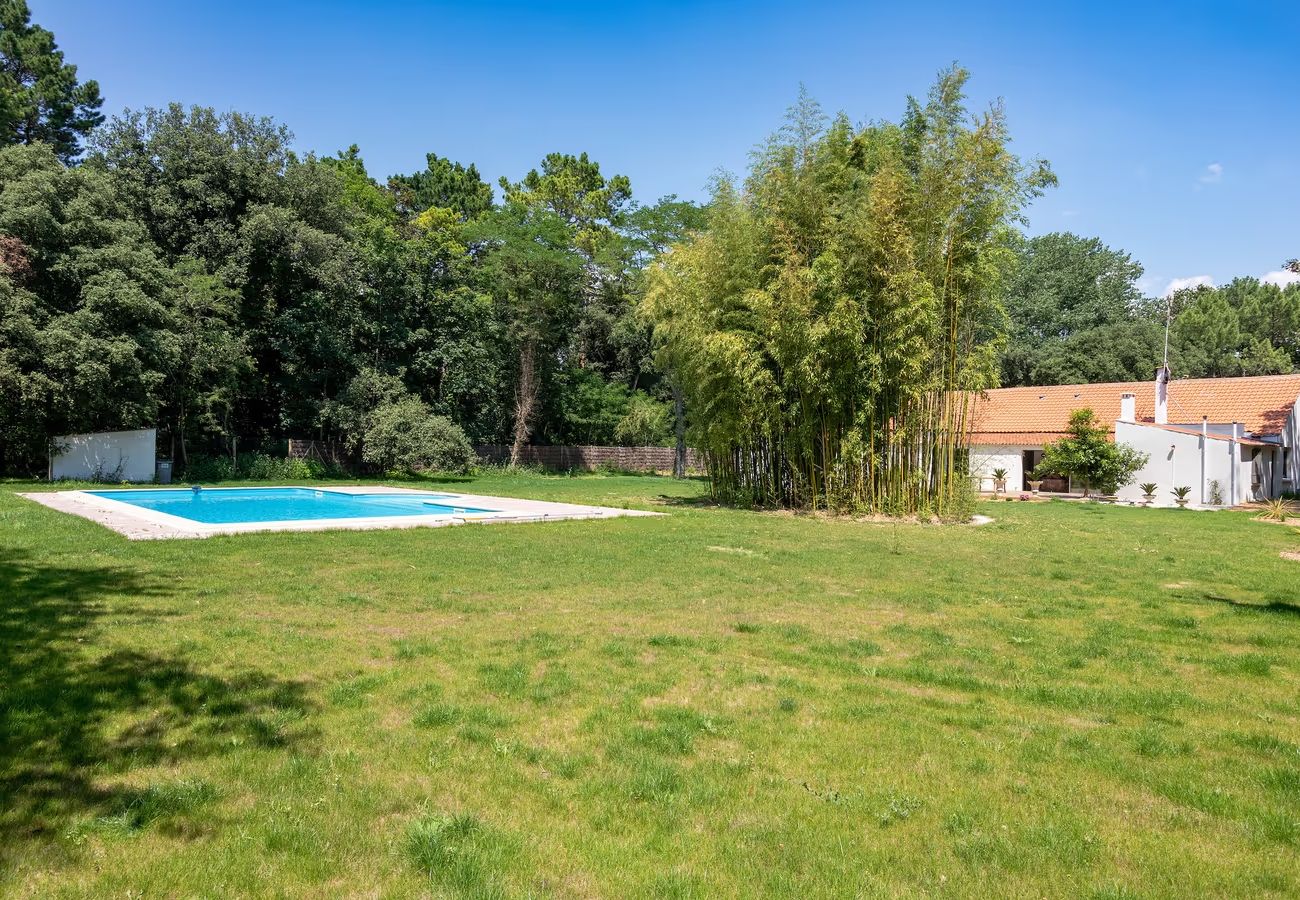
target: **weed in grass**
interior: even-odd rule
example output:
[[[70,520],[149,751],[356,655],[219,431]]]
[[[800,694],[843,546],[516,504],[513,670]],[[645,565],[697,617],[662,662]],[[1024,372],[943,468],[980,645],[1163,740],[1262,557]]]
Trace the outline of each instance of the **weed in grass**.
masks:
[[[449,726],[459,721],[461,717],[461,709],[455,705],[448,703],[434,703],[426,706],[417,712],[413,719],[413,724],[422,728],[436,728]]]
[[[797,711],[798,707],[798,703],[794,698],[786,697],[782,697],[778,702],[778,708],[781,712],[790,713]]]
[[[102,833],[126,835],[133,834],[155,823],[165,830],[177,828],[181,821],[214,802],[219,796],[217,789],[207,782],[195,780],[183,780],[175,782],[153,785],[139,791],[128,791],[118,798],[113,812],[90,823],[86,830]]]
[[[693,639],[685,636],[666,634],[664,635],[655,635],[648,638],[647,642],[650,646],[658,648],[686,648],[694,646],[697,642]]]
[[[757,634],[762,630],[762,626],[756,623],[744,622],[737,622],[733,624],[733,631],[742,634]]]
[[[658,875],[650,881],[646,895],[657,900],[703,900],[713,893],[701,884],[698,880],[685,873],[679,872],[671,872],[666,874]]]
[[[1223,675],[1243,675],[1255,677],[1263,677],[1269,675],[1276,661],[1274,656],[1256,653],[1223,655],[1211,661],[1211,668],[1215,673]]]
[[[638,725],[629,730],[626,737],[628,743],[632,746],[667,755],[686,755],[693,751],[695,738],[700,735],[716,735],[719,729],[714,720],[693,710],[680,707],[667,707],[654,710],[655,723],[651,726]]]
[[[486,689],[496,694],[513,697],[521,696],[527,688],[529,679],[527,671],[521,663],[506,666],[495,664],[487,664],[479,667],[480,680]]]
[[[1155,791],[1173,803],[1213,815],[1222,816],[1227,814],[1232,804],[1232,798],[1223,789],[1203,783],[1194,783],[1175,781],[1163,781],[1155,785]]]
[[[1285,801],[1300,804],[1300,766],[1271,767],[1262,773],[1262,783],[1269,790],[1277,794]]]
[[[1166,756],[1186,754],[1191,752],[1191,746],[1188,742],[1171,740],[1164,731],[1153,727],[1144,727],[1138,731],[1134,738],[1133,745],[1136,752],[1140,755],[1150,757]]]
[[[399,639],[394,642],[395,656],[398,660],[407,661],[425,658],[435,655],[437,650],[434,644],[430,641],[417,639]]]
[[[1300,845],[1300,815],[1293,807],[1287,810],[1262,812],[1253,817],[1250,823],[1251,831],[1262,840],[1290,846]]]
[[[422,818],[410,826],[406,840],[406,853],[413,865],[441,887],[453,890],[463,896],[478,898],[503,898],[508,895],[504,874],[517,849],[516,842],[499,829],[484,823],[471,814]]]
[[[352,708],[358,708],[364,706],[371,698],[375,691],[389,680],[387,676],[380,674],[353,676],[335,685],[329,692],[329,699],[332,705],[339,707]]]
[[[373,605],[372,599],[364,595],[356,593],[347,593],[337,597],[335,601],[336,605],[341,606],[345,608],[358,609],[369,607]]]
[[[562,753],[539,747],[526,747],[521,753],[524,760],[566,780],[575,780],[593,765],[595,759],[588,753]]]
[[[920,799],[906,795],[892,795],[887,798],[884,810],[878,815],[878,820],[881,827],[887,827],[906,820],[923,805]]]
[[[548,660],[557,658],[564,654],[576,651],[580,646],[580,642],[571,635],[563,635],[548,631],[536,631],[519,639],[516,645],[520,653],[530,655],[542,660]]]
[[[628,796],[635,801],[655,804],[669,802],[682,789],[683,781],[679,768],[656,756],[649,754],[637,754],[627,760],[629,771],[625,784],[625,789]]]
[[[1290,756],[1300,760],[1300,745],[1283,739],[1271,734],[1233,732],[1227,736],[1237,745],[1263,754]]]

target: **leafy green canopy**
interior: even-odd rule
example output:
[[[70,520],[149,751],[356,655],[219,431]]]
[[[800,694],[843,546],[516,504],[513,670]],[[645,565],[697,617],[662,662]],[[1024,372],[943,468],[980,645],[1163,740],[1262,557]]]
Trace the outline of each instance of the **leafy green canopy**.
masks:
[[[494,205],[491,187],[481,179],[476,167],[472,163],[467,167],[429,152],[425,170],[409,175],[393,175],[388,182],[389,189],[396,199],[399,209],[408,214],[417,214],[431,208],[451,209],[464,220],[468,221],[489,210]]]
[[[1055,181],[1045,162],[1023,163],[1009,152],[1006,124],[1000,105],[972,118],[963,101],[967,72],[955,68],[942,74],[925,102],[910,99],[902,121],[854,128],[842,114],[828,124],[819,107],[803,93],[784,126],[759,152],[743,189],[722,178],[713,194],[708,232],[677,245],[652,269],[643,313],[654,326],[659,362],[682,384],[692,416],[693,442],[707,452],[714,494],[725,499],[766,504],[948,514],[957,508],[964,485],[962,451],[968,394],[995,384],[1002,325],[1001,289],[1013,259],[1012,234],[1025,203]]]
[[[1034,471],[1035,476],[1053,475],[1071,478],[1085,486],[1085,493],[1094,488],[1107,495],[1132,482],[1135,475],[1149,460],[1149,454],[1143,453],[1128,445],[1110,441],[1107,427],[1098,423],[1095,413],[1090,407],[1072,412],[1068,427],[1069,436],[1058,440],[1044,447],[1043,458]]]
[[[3,0],[0,4],[0,144],[48,144],[65,163],[80,155],[82,140],[105,119],[100,112],[102,102],[97,81],[78,82],[76,66],[65,63],[51,32],[31,23],[28,5],[24,0]]]
[[[1148,380],[1163,358],[1166,315],[1172,315],[1169,348],[1171,368],[1181,377],[1211,377],[1286,373],[1300,366],[1300,283],[1281,287],[1242,277],[1218,288],[1202,287],[1179,292],[1167,301],[1144,297],[1137,283],[1143,269],[1125,253],[1105,246],[1099,239],[1056,233],[1018,241],[1016,272],[1008,284],[1005,301],[1009,322],[1009,339],[1001,361],[1003,386]]]

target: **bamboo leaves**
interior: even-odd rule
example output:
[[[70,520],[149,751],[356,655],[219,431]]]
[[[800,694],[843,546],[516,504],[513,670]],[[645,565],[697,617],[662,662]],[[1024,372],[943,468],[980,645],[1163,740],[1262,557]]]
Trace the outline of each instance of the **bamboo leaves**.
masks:
[[[1009,243],[1025,202],[1051,181],[1044,164],[1026,168],[1007,150],[1008,134],[999,106],[974,119],[963,106],[964,71],[944,72],[924,104],[912,100],[900,125],[876,124],[855,131],[842,115],[829,123],[805,93],[791,110],[789,121],[757,154],[742,193],[723,180],[715,193],[709,230],[663,254],[650,273],[643,313],[654,326],[660,363],[682,384],[692,416],[692,440],[707,454],[714,494],[725,501],[800,507],[947,515],[959,507],[966,488],[963,464],[967,393],[993,385],[1004,316],[997,300],[1011,254]]]

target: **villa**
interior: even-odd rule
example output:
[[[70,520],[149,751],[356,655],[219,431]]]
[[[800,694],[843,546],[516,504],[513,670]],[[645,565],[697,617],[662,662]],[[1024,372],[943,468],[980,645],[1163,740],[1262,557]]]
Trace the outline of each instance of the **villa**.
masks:
[[[1122,382],[994,389],[986,392],[975,404],[969,441],[972,474],[980,478],[980,490],[993,491],[993,470],[1005,468],[1007,491],[1030,490],[1029,474],[1042,458],[1043,446],[1065,436],[1069,417],[1076,410],[1090,407],[1115,439],[1150,455],[1148,463],[1118,495],[1121,500],[1140,500],[1142,482],[1157,483],[1157,504],[1173,505],[1172,488],[1188,485],[1193,506],[1228,506],[1275,497],[1297,490],[1300,480],[1300,374],[1171,380],[1168,368],[1160,367],[1153,382]],[[1063,479],[1045,479],[1039,489],[1051,492],[1068,492],[1073,486]]]

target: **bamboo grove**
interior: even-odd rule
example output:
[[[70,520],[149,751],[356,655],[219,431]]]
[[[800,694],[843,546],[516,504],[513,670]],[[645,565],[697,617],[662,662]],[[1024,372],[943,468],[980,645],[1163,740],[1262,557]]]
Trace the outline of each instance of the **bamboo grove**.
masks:
[[[658,361],[685,393],[694,444],[706,453],[714,496],[723,501],[841,511],[949,516],[961,508],[967,491],[963,450],[970,396],[994,384],[1006,323],[999,300],[1025,204],[1055,180],[1045,162],[1023,163],[1008,150],[1009,136],[1000,104],[972,116],[965,104],[966,72],[956,67],[941,74],[925,101],[910,98],[902,121],[854,127],[843,114],[829,121],[804,93],[781,128],[756,154],[744,184],[722,177],[715,186],[708,229],[674,247],[652,268],[642,312],[653,326]]]

